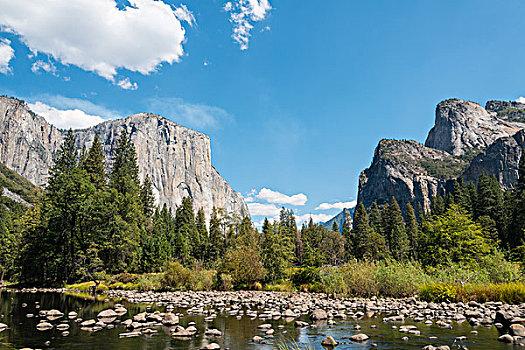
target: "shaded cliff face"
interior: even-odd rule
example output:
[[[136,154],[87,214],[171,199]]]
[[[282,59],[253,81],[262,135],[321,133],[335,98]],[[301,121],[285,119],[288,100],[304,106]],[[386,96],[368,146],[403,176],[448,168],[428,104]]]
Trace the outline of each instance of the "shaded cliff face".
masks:
[[[525,130],[521,130],[514,135],[509,137],[505,137],[497,140],[485,150],[473,159],[469,166],[464,173],[463,177],[466,182],[472,182],[476,184],[483,171],[491,175],[494,174],[503,187],[508,189],[517,181],[518,177],[519,160],[525,147]]]
[[[525,124],[515,123],[501,117],[495,112],[489,112],[477,103],[456,99],[451,99],[439,103],[436,109],[435,125],[430,131],[424,146],[441,150],[456,155],[468,154],[473,149],[484,149],[490,145],[498,138],[511,136],[521,129],[525,127]]]
[[[468,163],[460,157],[454,156],[443,151],[432,149],[414,141],[381,140],[375,151],[372,165],[360,174],[359,185],[358,202],[362,202],[366,207],[370,207],[375,200],[379,205],[389,203],[393,195],[403,210],[408,202],[416,206],[419,202],[426,211],[430,208],[431,198],[438,194],[443,194],[448,178],[461,175]]]
[[[468,182],[477,182],[480,175],[484,172],[495,175],[504,187],[509,188],[516,181],[518,164],[525,142],[525,104],[514,102],[489,101],[486,109],[476,103],[455,99],[440,102],[436,109],[435,125],[430,131],[424,146],[413,141],[382,140],[376,149],[371,166],[360,174],[358,201],[368,207],[375,201],[379,204],[388,203],[393,195],[403,209],[409,201],[414,205],[421,203],[425,210],[429,210],[432,197],[449,189],[452,181],[461,175]]]
[[[114,151],[121,132],[124,128],[136,148],[139,168],[141,177],[150,176],[158,204],[174,208],[180,204],[184,196],[190,196],[193,200],[195,209],[202,207],[208,217],[213,207],[223,208],[229,212],[244,216],[249,215],[248,209],[241,195],[234,191],[211,164],[210,140],[208,136],[184,127],[156,115],[142,113],[118,120],[108,121],[91,128],[74,132],[79,146],[91,147],[95,133],[99,134],[108,163],[111,164]],[[63,135],[59,130],[29,110],[25,102],[0,96],[0,159],[2,163],[36,184],[41,185],[46,183],[53,155],[63,141]]]

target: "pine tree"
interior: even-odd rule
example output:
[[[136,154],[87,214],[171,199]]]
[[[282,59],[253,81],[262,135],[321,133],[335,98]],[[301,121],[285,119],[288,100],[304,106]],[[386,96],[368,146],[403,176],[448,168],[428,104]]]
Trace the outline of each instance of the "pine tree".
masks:
[[[281,235],[281,243],[284,247],[286,251],[294,252],[292,256],[288,257],[293,263],[297,263],[298,261],[297,255],[300,236],[298,233],[297,226],[294,213],[291,209],[287,209],[282,207],[280,212],[280,216],[279,223]]]
[[[477,219],[483,218],[484,223],[494,227],[488,230],[490,232],[494,232],[490,235],[494,235],[497,239],[499,236],[498,231],[503,234],[504,226],[506,221],[505,216],[503,191],[502,191],[501,186],[494,175],[489,176],[484,172],[479,179],[477,191],[477,200],[474,209],[474,217]]]
[[[197,260],[202,261],[205,259],[205,255],[207,247],[209,243],[209,235],[207,230],[205,216],[204,211],[201,207],[197,212],[196,219],[196,224],[199,240],[199,244],[193,247],[193,255]]]
[[[3,282],[5,277],[10,277],[14,272],[16,264],[16,259],[18,251],[20,238],[19,233],[13,226],[13,218],[11,212],[3,203],[2,198],[3,189],[0,185],[0,265],[1,273],[0,282]]]
[[[188,264],[193,260],[191,254],[194,247],[200,246],[200,237],[195,222],[195,218],[192,201],[190,197],[184,197],[181,204],[177,209],[175,219],[175,239],[174,244],[175,256],[184,264]]]
[[[454,202],[466,210],[470,210],[472,206],[472,205],[467,185],[465,183],[463,177],[460,176],[454,183],[453,188],[453,190]]]
[[[125,129],[123,128],[114,153],[114,161],[111,171],[109,184],[110,192],[109,197],[111,216],[110,229],[106,240],[101,248],[101,257],[110,272],[132,270],[137,263],[138,249],[145,223],[140,196],[141,187],[135,148],[129,139]]]
[[[58,176],[62,174],[68,174],[72,171],[77,168],[78,162],[78,152],[76,146],[76,142],[75,138],[71,129],[69,129],[67,133],[64,141],[61,145],[57,154],[55,157],[53,166],[51,168],[51,176],[49,180],[49,185],[52,185],[54,180],[57,179],[58,181]]]
[[[373,231],[369,224],[368,215],[364,206],[363,203],[359,203],[354,215],[353,228],[353,234],[355,238],[355,243],[353,244],[353,248],[349,248],[354,252],[353,254],[356,258],[361,259],[369,255],[370,255],[370,236]]]
[[[425,219],[426,215],[425,210],[424,210],[422,205],[421,202],[418,202],[417,205],[417,217],[419,218],[419,222],[421,222]]]
[[[122,194],[136,194],[139,192],[140,184],[136,152],[134,147],[129,138],[125,129],[123,129],[119,138],[116,150],[115,149],[114,161],[110,178],[111,187],[115,189]]]
[[[211,215],[209,229],[209,245],[208,243],[206,258],[208,265],[212,265],[223,255],[224,251],[224,234],[221,228],[221,222],[219,217],[218,210],[214,207]]]
[[[319,224],[314,224],[311,217],[307,225],[303,226],[301,233],[302,240],[303,244],[303,265],[310,266],[322,266],[325,260],[325,256],[323,256],[320,246],[323,238],[323,230],[327,230]]]
[[[262,229],[262,244],[261,248],[262,252],[262,259],[263,265],[266,271],[266,280],[269,282],[273,282],[284,277],[286,269],[289,265],[293,252],[291,244],[282,244],[281,242],[286,234],[284,227],[280,222],[278,223],[270,224],[266,217]]]
[[[140,199],[142,212],[145,218],[149,218],[153,215],[155,204],[155,199],[153,193],[153,186],[148,175],[147,174],[141,186],[140,195]]]
[[[332,231],[335,232],[339,232],[339,228],[337,223],[335,220],[332,225]]]
[[[418,248],[417,243],[419,240],[419,227],[415,213],[412,205],[408,202],[406,209],[406,230],[410,246],[410,253],[409,255],[413,258],[417,258],[417,254]]]
[[[444,198],[445,208],[449,208],[451,206],[455,204],[454,198],[453,194],[447,192]]]
[[[434,215],[440,215],[444,213],[445,211],[445,202],[442,196],[438,194],[434,197],[433,197],[431,209],[431,214]]]
[[[525,147],[522,151],[518,168],[518,179],[512,191],[510,202],[511,212],[508,221],[508,227],[505,232],[507,232],[505,236],[508,246],[515,251],[518,259],[525,259],[525,233]]]
[[[94,140],[92,145],[85,157],[80,157],[83,159],[82,166],[87,173],[89,178],[90,182],[94,184],[97,189],[103,189],[107,184],[107,176],[106,172],[104,152],[101,143],[100,143],[98,134],[95,134]]]
[[[76,147],[76,143],[73,133],[69,129],[64,142],[56,155],[48,185],[45,189],[43,197],[41,214],[43,221],[41,232],[46,232],[45,237],[33,246],[42,245],[40,254],[46,254],[45,273],[50,281],[58,283],[66,281],[72,281],[78,277],[79,269],[82,264],[84,253],[89,248],[90,242],[91,229],[86,222],[86,210],[91,210],[91,205],[96,193],[96,187],[90,182],[86,171],[82,168]]]
[[[393,258],[397,260],[405,260],[410,249],[409,242],[401,210],[397,202],[393,196],[392,200],[388,207],[387,215],[386,236],[390,249]]]
[[[373,229],[373,230],[379,234],[384,235],[383,220],[381,211],[379,207],[375,201],[374,201],[370,209],[369,217],[369,221],[370,225]]]

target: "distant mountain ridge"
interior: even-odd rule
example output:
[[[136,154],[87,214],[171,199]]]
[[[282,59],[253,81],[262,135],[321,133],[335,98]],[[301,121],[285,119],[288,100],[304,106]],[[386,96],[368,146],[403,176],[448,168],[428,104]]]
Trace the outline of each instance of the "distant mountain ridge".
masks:
[[[353,215],[355,211],[355,207],[353,208],[346,208],[344,209],[338,214],[329,220],[321,224],[326,228],[331,229],[332,229],[334,222],[337,223],[340,232],[341,232],[347,216],[350,221],[350,229],[352,226],[352,221]]]
[[[139,113],[123,119],[107,121],[90,128],[74,131],[79,147],[90,147],[96,133],[100,137],[108,163],[111,163],[114,150],[122,130],[126,130],[129,137],[136,148],[141,179],[148,175],[151,179],[158,204],[174,208],[180,204],[183,197],[190,196],[193,200],[195,208],[203,208],[208,218],[213,207],[223,208],[228,212],[243,216],[249,216],[248,208],[242,196],[233,190],[212,165],[211,158],[210,138],[202,133],[186,128],[159,116],[146,113]],[[53,155],[63,141],[63,132],[50,124],[42,117],[32,112],[24,101],[3,96],[0,100],[0,162],[38,186],[44,185],[49,175],[48,169],[52,165]]]
[[[424,146],[416,141],[381,140],[375,151],[371,166],[362,171],[359,180],[358,202],[370,207],[374,201],[380,205],[389,202],[393,195],[403,209],[409,202],[415,207],[420,203],[425,210],[430,210],[432,196],[444,193],[451,186],[454,179],[461,176],[468,182],[476,182],[482,173],[494,174],[504,188],[510,188],[517,177],[518,164],[525,142],[525,104],[517,102],[488,101],[485,108],[474,102],[457,99],[449,99],[439,103],[436,108],[435,124],[429,133]]]

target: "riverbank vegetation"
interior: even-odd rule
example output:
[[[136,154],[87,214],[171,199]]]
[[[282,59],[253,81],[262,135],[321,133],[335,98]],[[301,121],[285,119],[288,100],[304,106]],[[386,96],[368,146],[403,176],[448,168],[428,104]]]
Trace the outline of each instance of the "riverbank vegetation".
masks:
[[[278,220],[265,220],[261,231],[255,229],[251,221],[215,208],[209,218],[186,197],[176,210],[155,206],[152,185],[148,177],[140,181],[135,150],[126,133],[122,132],[112,163],[106,165],[101,143],[96,136],[90,149],[77,150],[73,134],[69,132],[55,159],[48,184],[41,194],[36,192],[30,208],[16,211],[0,204],[0,263],[4,278],[27,285],[70,285],[75,289],[88,290],[93,283],[100,283],[98,289],[181,290],[224,290],[247,289],[284,291],[303,290],[344,295],[401,297],[417,295],[429,300],[499,300],[513,302],[525,302],[525,288],[523,284],[523,260],[525,256],[525,156],[520,163],[519,178],[513,190],[503,191],[495,177],[482,175],[477,186],[458,179],[450,192],[433,198],[431,209],[425,211],[418,202],[401,209],[395,198],[381,206],[374,203],[368,210],[361,204],[357,207],[352,225],[349,216],[342,227],[326,228],[311,221],[298,228],[293,211],[283,208]]]

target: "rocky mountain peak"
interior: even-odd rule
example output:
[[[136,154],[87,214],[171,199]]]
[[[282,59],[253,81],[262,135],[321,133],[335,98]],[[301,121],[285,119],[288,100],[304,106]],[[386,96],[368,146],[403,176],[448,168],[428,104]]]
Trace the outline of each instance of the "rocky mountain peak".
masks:
[[[474,102],[457,99],[449,99],[439,103],[436,109],[435,124],[429,133],[426,141],[425,146],[444,151],[456,155],[468,154],[473,150],[486,148],[496,140],[502,137],[507,137],[512,135],[525,126],[520,126],[515,123],[511,123],[500,117],[494,112],[488,111],[480,105]]]
[[[424,146],[414,141],[381,140],[375,150],[371,166],[362,172],[359,179],[358,201],[368,207],[375,201],[379,204],[388,203],[393,195],[403,209],[406,203],[421,204],[425,210],[429,210],[432,197],[450,190],[451,181],[461,176],[468,182],[476,182],[482,173],[494,174],[503,187],[510,188],[517,178],[519,160],[525,146],[525,104],[517,102],[488,101],[485,108],[474,102],[457,99],[449,99],[439,103],[436,108],[435,125],[430,131]]]

